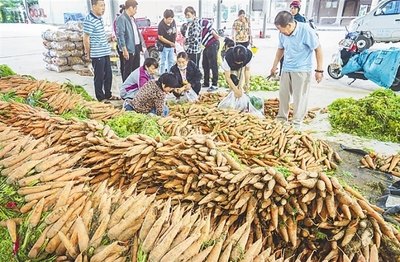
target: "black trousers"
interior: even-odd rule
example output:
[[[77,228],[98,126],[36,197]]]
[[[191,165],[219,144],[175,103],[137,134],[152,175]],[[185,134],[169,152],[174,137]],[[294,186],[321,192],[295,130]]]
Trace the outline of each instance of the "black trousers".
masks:
[[[199,67],[199,63],[201,55],[201,53],[196,53],[198,54],[188,54],[189,59],[194,62],[197,66],[198,67]]]
[[[135,54],[129,53],[129,58],[127,61],[124,57],[123,60],[124,60],[122,74],[122,78],[123,82],[128,78],[130,74],[140,66],[140,58],[141,46],[140,44],[135,46]]]
[[[110,58],[109,56],[103,56],[105,57],[96,58],[92,58],[92,64],[94,71],[94,86],[96,99],[99,101],[110,98],[112,95],[111,91],[112,81],[112,72]]]
[[[207,47],[203,50],[203,56],[202,65],[204,72],[204,86],[209,86],[210,80],[210,71],[211,69],[212,77],[212,85],[217,87],[218,83],[218,59],[217,57],[220,44],[218,40]]]
[[[236,43],[237,45],[241,45],[247,48],[249,45],[249,41],[245,42],[238,42]]]

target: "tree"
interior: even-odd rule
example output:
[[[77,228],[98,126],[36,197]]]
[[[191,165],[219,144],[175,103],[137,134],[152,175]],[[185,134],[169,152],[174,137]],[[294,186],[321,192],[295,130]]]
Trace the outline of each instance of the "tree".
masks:
[[[6,23],[7,21],[7,13],[10,13],[6,10],[15,9],[16,9],[22,5],[23,7],[23,4],[22,0],[0,0],[0,20],[2,23]]]

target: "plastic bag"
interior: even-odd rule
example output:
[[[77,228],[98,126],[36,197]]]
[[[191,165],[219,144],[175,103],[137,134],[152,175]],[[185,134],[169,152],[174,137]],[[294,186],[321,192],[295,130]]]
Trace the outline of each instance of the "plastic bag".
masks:
[[[84,63],[81,57],[64,57],[66,58],[60,57],[55,57],[51,59],[52,63],[58,66],[69,65],[67,66],[79,65],[83,65]]]
[[[66,71],[72,70],[72,67],[70,66],[65,66],[67,65],[62,66],[58,66],[53,64],[46,64],[45,67],[46,69],[51,71],[55,71],[59,73]]]
[[[56,31],[54,30],[49,29],[42,33],[42,38],[43,40],[54,41],[64,41],[68,40],[68,36],[65,31],[61,30]]]
[[[190,91],[185,91],[182,95],[180,99],[180,101],[183,101],[194,102],[198,100],[198,96],[194,90],[192,89],[188,90]]]
[[[333,69],[337,69],[342,67],[343,63],[341,57],[341,52],[339,51],[335,53],[332,56],[330,65]]]
[[[262,112],[258,110],[252,105],[250,101],[250,97],[248,95],[244,94],[239,98],[235,98],[234,92],[230,92],[218,105],[218,108],[225,109],[233,109],[238,110],[245,113],[249,113],[260,118],[264,118],[264,116]]]
[[[254,95],[248,94],[249,98],[250,98],[250,102],[255,108],[256,109],[262,112],[264,111],[264,100],[260,97]]]

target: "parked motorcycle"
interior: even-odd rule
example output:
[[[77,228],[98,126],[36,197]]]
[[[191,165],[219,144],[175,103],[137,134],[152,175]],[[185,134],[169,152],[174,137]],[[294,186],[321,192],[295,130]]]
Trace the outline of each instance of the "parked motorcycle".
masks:
[[[345,37],[339,43],[339,51],[332,56],[332,60],[327,69],[328,74],[334,79],[340,79],[345,75],[353,80],[347,84],[351,85],[354,81],[358,79],[365,80],[370,80],[376,83],[375,78],[373,80],[368,78],[365,73],[362,69],[352,72],[342,74],[343,71],[347,71],[343,69],[348,63],[351,58],[362,53],[365,49],[364,50],[365,45],[360,45],[358,41],[362,35],[362,39],[369,38],[362,32],[348,32]],[[395,66],[397,66],[397,70],[393,82],[387,86],[394,91],[400,91],[400,71],[399,62],[395,62]],[[363,53],[363,56],[368,59],[369,55],[374,52],[385,52],[385,50],[379,50],[375,51],[364,51],[370,53]],[[381,74],[379,71],[375,74]],[[371,72],[368,72],[370,76],[371,76]],[[376,84],[381,85],[380,82]],[[387,50],[388,52],[391,50]]]

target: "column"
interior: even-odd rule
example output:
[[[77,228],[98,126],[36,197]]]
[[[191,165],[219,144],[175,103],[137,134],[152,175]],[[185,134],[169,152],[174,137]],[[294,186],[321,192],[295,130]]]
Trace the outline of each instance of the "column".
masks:
[[[341,23],[342,16],[345,2],[345,0],[339,0],[339,3],[337,12],[336,21],[332,24],[335,25],[340,25]]]
[[[314,13],[313,8],[314,10],[314,0],[310,0],[309,3],[308,7],[307,8],[307,14],[306,12],[307,19],[314,19],[313,15]],[[317,22],[319,21],[315,21],[313,22]]]

